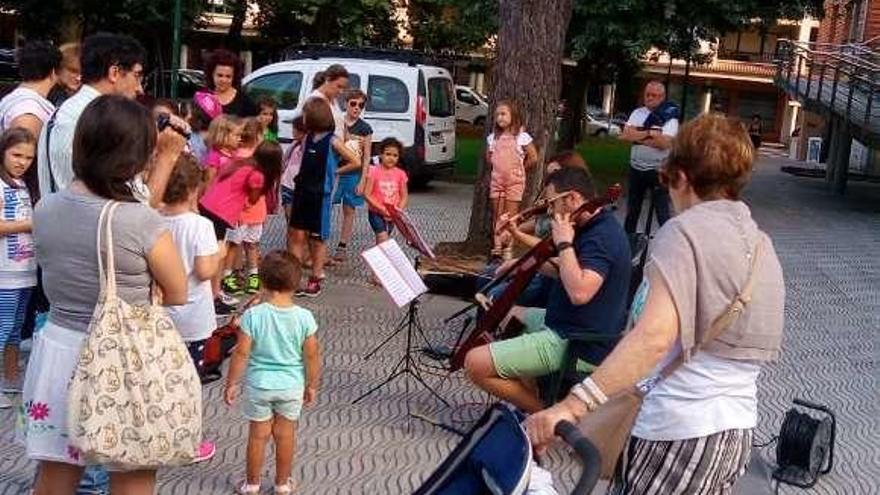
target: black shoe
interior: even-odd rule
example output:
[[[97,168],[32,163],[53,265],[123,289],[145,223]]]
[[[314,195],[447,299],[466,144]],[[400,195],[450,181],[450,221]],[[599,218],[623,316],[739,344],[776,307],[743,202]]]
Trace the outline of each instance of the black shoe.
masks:
[[[214,306],[216,315],[222,316],[223,315],[228,315],[235,311],[237,307],[230,305],[226,304],[219,299],[214,299]]]

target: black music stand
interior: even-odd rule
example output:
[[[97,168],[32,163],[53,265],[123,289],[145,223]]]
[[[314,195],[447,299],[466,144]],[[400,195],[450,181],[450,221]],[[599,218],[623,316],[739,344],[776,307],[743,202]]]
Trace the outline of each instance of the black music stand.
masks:
[[[427,344],[427,339],[419,317],[420,293],[409,301],[406,314],[391,333],[373,349],[363,357],[365,361],[369,359],[401,333],[405,332],[406,336],[404,353],[387,378],[354,400],[353,404],[357,403],[389,383],[402,376],[406,378],[412,377],[435,397],[446,406],[450,407],[449,403],[424,381],[413,355],[413,336],[416,331]],[[390,205],[386,205],[391,217],[392,221],[406,240],[408,244],[424,255],[432,259],[436,256],[404,212]],[[409,382],[407,378],[405,394],[409,396]],[[413,266],[417,271],[419,259],[417,256]],[[409,414],[409,402],[407,402],[407,409]]]

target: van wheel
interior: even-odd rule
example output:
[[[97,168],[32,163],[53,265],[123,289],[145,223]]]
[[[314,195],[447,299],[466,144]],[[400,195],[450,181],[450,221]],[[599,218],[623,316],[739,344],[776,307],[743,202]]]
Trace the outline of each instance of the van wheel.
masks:
[[[480,117],[475,118],[472,124],[476,127],[480,127],[480,128],[484,127],[486,120],[487,119],[483,116],[478,116]]]
[[[606,129],[598,129],[594,134],[595,137],[603,138],[608,136],[608,130]]]
[[[419,189],[419,190],[427,188],[428,185],[432,179],[432,176],[429,174],[418,174],[409,178],[409,185],[414,189]]]

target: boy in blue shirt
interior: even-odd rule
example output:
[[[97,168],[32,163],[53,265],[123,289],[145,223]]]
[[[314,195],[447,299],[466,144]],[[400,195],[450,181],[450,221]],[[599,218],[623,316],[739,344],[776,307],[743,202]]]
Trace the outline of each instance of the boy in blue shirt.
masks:
[[[320,352],[316,334],[317,324],[310,310],[295,305],[293,297],[301,275],[300,264],[290,253],[275,250],[264,257],[259,268],[259,275],[263,290],[263,302],[245,311],[241,319],[237,346],[232,357],[224,395],[227,405],[233,405],[240,394],[242,387],[239,382],[244,374],[242,414],[250,421],[246,466],[246,479],[238,488],[238,494],[259,494],[265,448],[271,436],[275,444],[276,459],[275,494],[293,493],[294,485],[291,475],[295,441],[295,430],[302,406],[312,404],[316,398],[320,373]]]

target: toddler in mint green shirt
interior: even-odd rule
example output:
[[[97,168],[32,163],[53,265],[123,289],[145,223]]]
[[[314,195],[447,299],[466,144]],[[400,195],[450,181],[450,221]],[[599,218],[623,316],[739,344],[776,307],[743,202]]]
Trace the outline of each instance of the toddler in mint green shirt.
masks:
[[[245,311],[241,319],[238,341],[231,360],[224,396],[228,405],[234,405],[243,387],[242,402],[243,415],[250,421],[247,453],[246,478],[238,488],[238,493],[248,494],[259,493],[261,485],[260,474],[262,470],[265,447],[270,437],[275,441],[276,461],[275,494],[292,493],[294,486],[291,476],[296,424],[303,406],[308,406],[316,399],[320,370],[320,352],[316,334],[317,324],[311,312],[294,304],[294,293],[299,284],[301,269],[296,259],[285,251],[274,251],[263,258],[259,268],[259,275],[263,292],[263,302]]]

